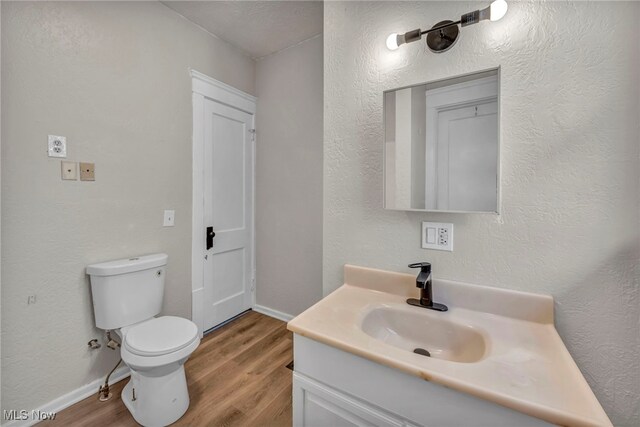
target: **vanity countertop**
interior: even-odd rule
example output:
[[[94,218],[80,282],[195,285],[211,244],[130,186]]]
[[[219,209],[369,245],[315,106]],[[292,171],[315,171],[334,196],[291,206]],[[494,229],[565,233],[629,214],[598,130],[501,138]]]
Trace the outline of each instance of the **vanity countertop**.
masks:
[[[501,405],[554,424],[566,426],[612,426],[610,421],[563,343],[554,326],[552,297],[509,290],[434,279],[433,284],[434,301],[448,304],[448,312],[438,312],[410,306],[404,301],[409,297],[416,297],[418,293],[413,275],[346,265],[344,285],[289,322],[288,329],[295,333],[433,382]],[[459,324],[468,325],[486,336],[488,345],[482,359],[473,363],[463,363],[423,356],[388,344],[365,333],[361,327],[364,317],[374,309],[383,307],[404,311],[425,310],[442,319]]]

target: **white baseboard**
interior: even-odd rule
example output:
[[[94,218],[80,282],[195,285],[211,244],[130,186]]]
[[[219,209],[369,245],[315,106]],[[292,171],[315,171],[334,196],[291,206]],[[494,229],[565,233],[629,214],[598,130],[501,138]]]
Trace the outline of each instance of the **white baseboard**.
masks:
[[[104,381],[104,377],[97,379],[66,394],[57,398],[42,406],[26,412],[27,419],[21,420],[12,420],[2,424],[2,427],[16,427],[31,426],[43,420],[33,418],[34,414],[43,413],[57,413],[70,406],[84,399],[93,395],[97,396],[98,390]],[[122,366],[113,373],[110,379],[110,385],[115,383],[129,376],[130,372],[128,366]],[[1,414],[1,415],[4,422],[4,414]],[[22,416],[19,412],[17,416]]]
[[[259,313],[278,319],[283,321],[288,322],[294,318],[295,316],[275,310],[261,305],[256,304],[253,306],[253,310]]]

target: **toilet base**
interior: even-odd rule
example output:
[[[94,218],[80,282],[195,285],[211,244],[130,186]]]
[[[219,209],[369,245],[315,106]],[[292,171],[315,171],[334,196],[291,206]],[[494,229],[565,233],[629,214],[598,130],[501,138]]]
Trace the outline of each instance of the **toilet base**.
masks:
[[[181,362],[179,368],[162,376],[149,376],[147,372],[138,372],[131,369],[131,378],[122,391],[122,399],[125,405],[137,422],[146,427],[166,426],[175,422],[187,411],[190,403],[185,373],[184,366]]]

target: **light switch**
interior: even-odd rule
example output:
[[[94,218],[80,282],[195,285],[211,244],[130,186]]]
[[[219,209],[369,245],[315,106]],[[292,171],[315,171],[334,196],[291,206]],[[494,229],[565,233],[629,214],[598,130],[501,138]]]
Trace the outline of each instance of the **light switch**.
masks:
[[[167,227],[171,227],[174,226],[175,218],[175,211],[173,210],[165,210],[164,213],[164,217],[163,226]]]
[[[61,176],[62,180],[77,180],[78,176],[77,171],[77,163],[73,162],[61,161]]]
[[[436,233],[437,229],[434,227],[427,227],[426,231],[427,231],[426,243],[429,244],[435,244],[436,242]]]
[[[453,251],[453,223],[442,223],[422,222],[422,248],[446,251]]]
[[[95,167],[94,163],[87,163],[81,162],[80,165],[80,180],[83,181],[95,181]]]

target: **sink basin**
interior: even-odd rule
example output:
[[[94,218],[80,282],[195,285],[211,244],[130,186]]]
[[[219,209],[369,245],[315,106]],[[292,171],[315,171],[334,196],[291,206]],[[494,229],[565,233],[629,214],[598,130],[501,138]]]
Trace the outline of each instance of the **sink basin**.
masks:
[[[443,313],[435,312],[425,309],[411,309],[403,307],[385,307],[372,308],[363,318],[361,324],[361,329],[370,336],[400,349],[421,354],[425,357],[427,353],[433,358],[442,359],[462,363],[471,363],[480,361],[484,358],[488,345],[484,335],[477,330],[473,326],[452,322],[446,319]]]

